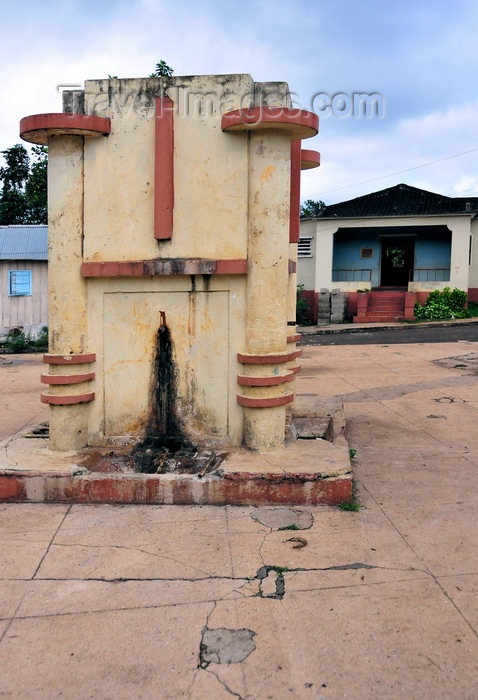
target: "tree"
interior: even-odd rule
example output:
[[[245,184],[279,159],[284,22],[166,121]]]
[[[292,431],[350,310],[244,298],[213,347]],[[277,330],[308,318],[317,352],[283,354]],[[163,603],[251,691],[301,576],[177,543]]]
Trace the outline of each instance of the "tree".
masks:
[[[0,198],[0,224],[4,225],[33,223],[34,224],[47,223],[47,148],[40,146],[32,147],[33,161],[31,165],[27,149],[21,143],[16,145],[1,152],[4,158],[5,166],[0,168],[0,180],[2,187]]]
[[[318,201],[308,199],[302,204],[300,208],[300,218],[313,218],[319,216],[320,212],[326,207],[325,203],[321,200],[316,200]]]
[[[26,207],[25,185],[29,172],[29,158],[26,148],[20,144],[14,146],[1,152],[4,158],[6,165],[0,169],[0,178],[3,184],[0,199],[0,224],[17,224],[24,223]]]
[[[34,146],[32,150],[34,158],[26,184],[25,191],[27,202],[27,212],[28,223],[47,223],[47,177],[48,155],[48,149],[43,146]]]

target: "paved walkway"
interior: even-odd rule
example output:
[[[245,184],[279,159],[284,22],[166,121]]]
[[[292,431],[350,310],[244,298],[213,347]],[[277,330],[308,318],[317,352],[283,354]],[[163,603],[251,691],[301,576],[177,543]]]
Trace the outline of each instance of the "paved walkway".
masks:
[[[345,512],[335,508],[251,508],[237,507],[0,505],[0,692],[6,698],[231,698],[354,698],[475,698],[478,694],[478,494],[477,374],[466,359],[454,359],[441,365],[432,361],[478,353],[478,342],[432,345],[306,347],[297,391],[312,402],[316,394],[344,402],[358,488],[359,512]],[[11,396],[17,386],[16,403],[25,425],[32,422],[39,402],[21,378],[25,365],[2,366],[0,376],[17,366],[20,370],[8,385]]]

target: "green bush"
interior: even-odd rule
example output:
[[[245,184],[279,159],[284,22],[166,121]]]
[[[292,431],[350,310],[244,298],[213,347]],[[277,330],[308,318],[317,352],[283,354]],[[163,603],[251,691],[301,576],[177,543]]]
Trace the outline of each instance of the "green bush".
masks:
[[[43,326],[41,330],[36,339],[32,341],[32,346],[39,348],[48,348],[48,326]]]
[[[442,319],[465,318],[470,317],[470,313],[465,306],[467,302],[467,293],[456,288],[451,291],[449,287],[445,287],[442,291],[436,289],[430,293],[424,305],[415,304],[414,313],[416,319]]]
[[[296,323],[299,325],[305,325],[310,324],[309,313],[309,304],[307,300],[301,295],[304,288],[304,284],[298,284],[297,287],[296,315]]]
[[[32,338],[31,335],[22,331],[18,330],[11,331],[0,346],[14,353],[19,353],[25,351],[34,351],[46,348],[48,347],[48,327],[44,325],[36,338]]]

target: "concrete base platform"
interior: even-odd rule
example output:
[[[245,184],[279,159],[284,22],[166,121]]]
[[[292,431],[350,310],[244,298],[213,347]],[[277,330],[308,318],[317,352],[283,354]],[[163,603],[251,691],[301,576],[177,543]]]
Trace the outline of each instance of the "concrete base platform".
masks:
[[[229,453],[216,472],[202,476],[195,474],[142,474],[131,472],[100,473],[88,471],[78,463],[85,458],[87,452],[59,456],[43,446],[31,446],[36,440],[19,438],[9,445],[8,456],[16,462],[15,467],[0,470],[0,501],[27,502],[91,503],[107,503],[243,505],[282,504],[334,505],[350,500],[352,493],[352,478],[347,444],[343,438],[335,444],[322,439],[302,440],[291,440],[283,451],[277,453],[261,454],[239,450]]]
[[[352,493],[352,478],[342,402],[330,397],[320,401],[314,388],[297,397],[293,417],[289,416],[286,449],[273,453],[261,454],[239,449],[231,449],[215,470],[204,474],[180,473],[144,474],[134,472],[128,464],[129,447],[88,448],[79,452],[59,452],[48,449],[46,422],[49,415],[38,399],[43,386],[39,380],[42,366],[40,355],[12,355],[7,359],[0,357],[0,383],[4,413],[7,420],[0,425],[0,460],[0,502],[108,503],[246,505],[279,504],[336,504],[350,500]]]

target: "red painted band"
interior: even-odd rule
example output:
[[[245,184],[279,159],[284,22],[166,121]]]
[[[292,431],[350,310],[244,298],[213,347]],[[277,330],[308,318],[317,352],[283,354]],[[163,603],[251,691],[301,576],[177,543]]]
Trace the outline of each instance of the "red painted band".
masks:
[[[247,355],[240,353],[237,354],[237,361],[243,364],[279,364],[291,361],[297,357],[297,352],[301,353],[303,351],[293,351],[295,352],[281,354],[267,355]]]
[[[204,274],[208,275],[217,274],[247,274],[247,259],[229,259],[220,260],[193,258],[158,259],[153,260],[85,262],[81,264],[81,273],[83,277],[91,278],[102,277],[133,277],[148,276]]]
[[[296,365],[295,367],[291,367],[290,369],[292,373],[296,374],[300,372],[302,368],[300,365]]]
[[[55,385],[64,385],[75,384],[91,380],[95,378],[95,372],[90,373],[73,375],[59,375],[41,374],[41,382],[46,384]]]
[[[222,131],[238,131],[273,128],[287,131],[292,139],[303,139],[315,136],[318,132],[318,116],[310,111],[281,107],[262,106],[249,109],[239,109],[228,112],[222,116],[221,127]]]
[[[80,114],[55,113],[31,115],[20,120],[20,137],[25,140],[30,142],[44,145],[48,145],[48,137],[51,135],[78,135],[86,137],[90,137],[107,136],[111,130],[111,123],[109,118]]]
[[[74,364],[91,363],[96,361],[96,353],[91,353],[89,354],[81,354],[61,355],[47,354],[43,356],[43,363],[52,364]]]
[[[226,259],[222,260],[216,260],[216,274],[246,274],[247,270],[247,259],[231,259],[229,260]]]
[[[298,243],[300,235],[300,181],[301,159],[301,140],[292,140],[291,146],[290,196],[289,227],[289,243]]]
[[[301,170],[310,169],[314,168],[319,167],[320,163],[320,153],[314,150],[309,150],[301,149]]]
[[[41,402],[52,405],[74,405],[72,404],[91,402],[95,397],[95,393],[86,393],[88,394],[71,395],[67,395],[63,396],[57,395],[41,394]]]
[[[156,99],[155,134],[155,179],[154,202],[154,235],[156,239],[167,240],[172,238],[173,232],[174,186],[174,104],[170,98],[166,97]]]
[[[283,375],[278,375],[271,377],[258,377],[239,375],[237,377],[237,381],[239,385],[244,386],[271,386],[278,385],[284,383],[293,381],[294,377],[294,373],[289,371],[289,374]]]
[[[300,334],[297,334],[293,335],[287,336],[287,343],[292,343],[299,342],[301,338],[301,336]]]
[[[254,398],[237,395],[237,403],[243,406],[248,407],[261,408],[281,406],[293,402],[294,398],[294,394],[290,394],[288,395],[270,398]]]
[[[295,273],[297,270],[297,264],[295,261],[291,260],[289,260],[288,267],[288,272],[291,273]],[[294,324],[295,326],[295,321]]]

